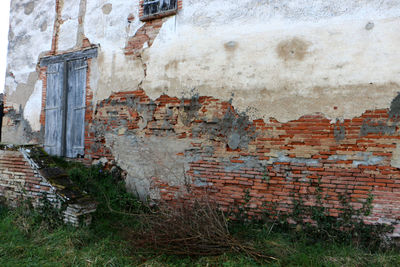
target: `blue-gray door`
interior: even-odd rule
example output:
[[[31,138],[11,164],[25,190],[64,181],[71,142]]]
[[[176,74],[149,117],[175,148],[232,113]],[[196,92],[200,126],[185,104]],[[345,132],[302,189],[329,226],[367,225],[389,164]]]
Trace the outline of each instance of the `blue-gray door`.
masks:
[[[68,77],[67,104],[66,137],[65,156],[68,157],[73,158],[84,154],[84,138],[85,112],[86,108],[85,104],[86,80],[86,60],[81,59],[68,62]]]
[[[62,134],[64,111],[63,99],[64,75],[64,62],[49,65],[47,69],[47,87],[46,96],[45,119],[45,141],[44,145],[45,149],[49,154],[54,155],[61,156],[63,152],[62,141]]]
[[[77,59],[75,60],[65,61],[48,65],[47,78],[46,106],[45,145],[45,149],[50,155],[64,156],[72,158],[77,157],[84,154],[85,97],[86,93],[86,70],[87,68],[85,59]]]

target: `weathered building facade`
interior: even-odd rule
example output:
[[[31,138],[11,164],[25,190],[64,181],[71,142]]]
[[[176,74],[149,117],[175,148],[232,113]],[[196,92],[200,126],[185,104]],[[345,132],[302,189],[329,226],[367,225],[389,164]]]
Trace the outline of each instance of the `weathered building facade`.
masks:
[[[247,204],[255,215],[261,213],[264,202],[277,202],[282,210],[289,208],[294,194],[306,196],[311,206],[315,201],[313,194],[317,187],[322,188],[326,205],[334,216],[338,211],[340,194],[349,193],[355,206],[372,194],[374,208],[369,222],[394,222],[400,217],[400,137],[398,128],[400,111],[400,52],[400,1],[368,1],[332,0],[325,1],[195,0],[126,1],[122,0],[13,0],[11,4],[8,62],[5,93],[5,113],[2,136],[4,142],[21,144],[38,142],[51,154],[73,157],[83,157],[86,161],[117,165],[127,172],[126,181],[129,188],[143,197],[173,201],[208,192],[225,209],[250,196]]]

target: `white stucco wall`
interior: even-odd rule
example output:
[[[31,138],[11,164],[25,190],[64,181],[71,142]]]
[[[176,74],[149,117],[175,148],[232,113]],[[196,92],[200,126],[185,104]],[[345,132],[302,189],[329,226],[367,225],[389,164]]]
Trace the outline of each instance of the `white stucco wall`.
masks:
[[[303,115],[319,112],[332,119],[351,118],[369,109],[387,108],[400,90],[400,51],[400,1],[380,0],[363,1],[341,0],[307,1],[303,0],[279,1],[243,0],[183,0],[183,9],[166,20],[151,47],[144,48],[140,58],[124,55],[125,44],[144,23],[139,21],[139,0],[61,0],[61,21],[58,33],[58,52],[77,50],[84,35],[93,44],[98,44],[100,53],[93,66],[91,84],[96,101],[106,98],[113,92],[127,90],[136,90],[140,85],[151,98],[156,98],[164,93],[173,96],[187,96],[196,93],[226,100],[232,99],[233,105],[240,111],[246,111],[253,119],[273,117],[281,121],[293,120]],[[39,57],[50,50],[55,28],[55,0],[13,0],[11,7],[11,24],[6,87],[7,101],[17,109],[21,107],[25,110],[24,116],[34,130],[38,130],[39,117],[34,109],[40,109],[40,91],[37,81],[36,67]],[[34,7],[31,14],[29,8],[32,2]],[[133,21],[127,21],[133,15]]]
[[[8,103],[18,110],[20,107],[24,107],[31,94],[34,93],[35,84],[37,80],[36,65],[40,56],[46,51],[50,51],[55,15],[55,1],[37,1],[20,0],[16,1],[11,1],[11,6],[8,53],[7,60],[7,68],[5,88],[5,92],[7,96]],[[33,124],[37,122],[31,121]]]
[[[166,23],[152,47],[145,52],[147,59],[147,76],[143,87],[153,98],[168,89],[168,94],[177,95],[187,92],[192,88],[196,88],[200,95],[212,95],[229,100],[233,93],[233,105],[243,111],[251,107],[250,115],[254,118],[264,118],[273,117],[281,121],[288,121],[310,113],[321,112],[332,119],[339,117],[350,118],[359,115],[367,109],[382,108],[388,107],[399,89],[399,80],[400,66],[396,63],[400,58],[398,50],[400,26],[400,2],[390,1],[311,1],[264,1],[186,1],[180,15],[172,18]],[[169,63],[173,68],[165,68]],[[231,48],[225,46],[231,44]]]

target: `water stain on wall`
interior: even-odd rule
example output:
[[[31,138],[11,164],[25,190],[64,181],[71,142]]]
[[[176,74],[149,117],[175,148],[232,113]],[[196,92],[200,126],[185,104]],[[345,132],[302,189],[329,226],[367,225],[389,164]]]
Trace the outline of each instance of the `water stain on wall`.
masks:
[[[34,1],[32,1],[28,2],[28,3],[24,5],[24,14],[26,15],[30,15],[34,10],[35,6]]]
[[[285,61],[289,61],[294,60],[300,61],[304,59],[305,56],[309,53],[308,49],[309,47],[309,43],[297,37],[294,37],[294,38],[282,41],[277,45],[276,51],[279,57]]]
[[[110,4],[107,4],[103,5],[102,10],[103,14],[107,15],[111,13],[112,9],[112,4],[108,3]]]
[[[47,26],[47,21],[43,21],[41,25],[40,24],[40,28],[41,32],[45,32],[47,30],[48,24]]]

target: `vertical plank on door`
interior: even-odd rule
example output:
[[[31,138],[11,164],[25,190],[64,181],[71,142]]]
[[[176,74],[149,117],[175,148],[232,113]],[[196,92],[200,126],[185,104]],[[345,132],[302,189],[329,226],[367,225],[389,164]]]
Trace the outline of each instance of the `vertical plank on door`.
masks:
[[[44,145],[46,152],[52,155],[62,156],[62,123],[64,114],[63,113],[63,88],[64,62],[50,64],[47,69],[47,84],[46,93],[45,122],[45,143]]]
[[[67,110],[66,133],[66,149],[65,147],[66,157],[72,158],[84,154],[84,138],[85,112],[86,76],[87,64],[85,59],[80,59],[71,61],[67,62],[68,71]]]

